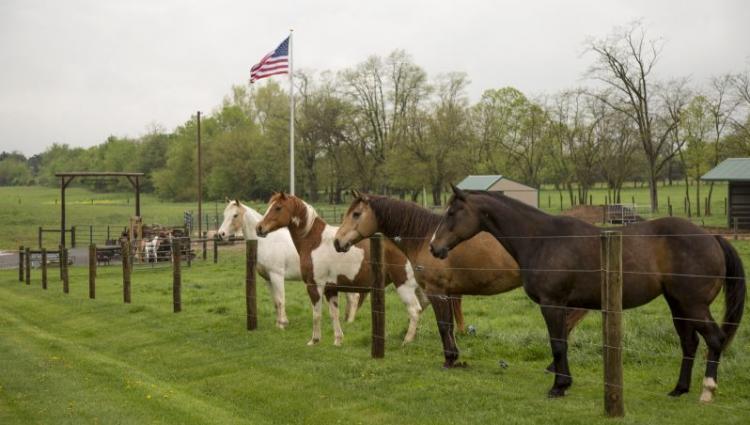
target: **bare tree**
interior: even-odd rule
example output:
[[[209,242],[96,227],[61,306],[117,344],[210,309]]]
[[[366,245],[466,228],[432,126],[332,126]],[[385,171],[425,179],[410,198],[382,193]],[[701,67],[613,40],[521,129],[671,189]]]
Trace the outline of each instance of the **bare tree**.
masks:
[[[607,38],[590,42],[589,49],[596,54],[596,60],[588,72],[589,76],[603,83],[608,89],[608,95],[599,97],[612,108],[628,116],[638,127],[638,137],[646,159],[650,198],[652,211],[658,211],[657,180],[664,165],[677,153],[670,149],[670,134],[678,124],[678,117],[669,113],[652,91],[655,87],[652,81],[652,73],[661,53],[663,44],[660,40],[649,39],[641,23],[637,22],[628,27],[616,30]]]
[[[710,166],[715,167],[719,162],[722,156],[723,146],[722,139],[726,129],[731,123],[735,112],[740,103],[739,97],[733,96],[731,92],[734,80],[732,75],[726,74],[711,79],[710,87],[707,97],[707,104],[712,126],[713,134],[711,147]],[[714,186],[714,182],[710,181],[706,207],[706,215],[710,215],[710,208]]]
[[[381,167],[386,161],[388,151],[403,138],[404,121],[409,105],[424,94],[426,83],[426,73],[411,61],[411,57],[403,51],[397,50],[390,54],[385,60],[377,56],[372,56],[352,70],[344,71],[341,75],[346,89],[346,93],[356,106],[358,114],[354,128],[356,134],[350,141],[356,144],[353,151],[362,171],[363,189],[370,189],[377,184],[377,178],[382,175]]]

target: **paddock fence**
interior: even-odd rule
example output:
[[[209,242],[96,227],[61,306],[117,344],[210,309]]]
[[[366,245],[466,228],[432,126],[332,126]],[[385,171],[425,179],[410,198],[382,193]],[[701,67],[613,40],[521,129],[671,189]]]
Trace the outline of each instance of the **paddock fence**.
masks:
[[[573,335],[572,349],[595,349],[601,352],[603,368],[603,379],[575,377],[577,384],[602,386],[603,409],[607,417],[620,417],[625,415],[623,368],[623,357],[630,356],[645,358],[679,358],[678,346],[667,352],[625,346],[622,303],[623,281],[625,275],[665,275],[659,272],[623,270],[622,257],[623,238],[637,237],[650,238],[654,235],[622,235],[620,231],[603,229],[599,235],[574,236],[529,237],[523,238],[598,238],[601,247],[599,267],[586,270],[552,269],[521,270],[521,272],[548,273],[574,272],[599,274],[601,282],[601,308],[597,309],[548,305],[538,305],[542,308],[561,309],[570,312],[600,313],[602,317],[601,341],[589,339],[579,340]],[[138,281],[138,273],[161,268],[172,268],[172,313],[184,315],[191,305],[183,303],[182,288],[183,265],[189,267],[198,257],[210,264],[209,252],[213,252],[212,261],[217,264],[220,244],[215,238],[197,238],[183,237],[171,239],[168,250],[156,250],[152,256],[143,257],[135,245],[149,243],[147,240],[119,241],[119,260],[122,273],[122,301],[127,304],[139,301],[131,296],[133,281]],[[371,239],[371,257],[363,261],[373,268],[373,281],[371,289],[371,358],[384,358],[387,339],[385,302],[386,268],[382,236],[377,235]],[[32,269],[37,268],[42,290],[51,289],[48,272],[49,265],[59,267],[62,292],[69,295],[71,286],[69,275],[69,249],[59,246],[57,250],[20,248],[12,254],[18,255],[18,281],[28,286],[32,286]],[[233,317],[241,318],[247,331],[258,329],[257,284],[257,240],[244,241],[245,264],[244,277],[245,313]],[[459,342],[471,345],[471,350],[460,353],[475,363],[490,364],[496,361],[481,357],[483,353],[492,352],[491,347],[504,337],[502,332],[478,332],[470,326],[464,335],[457,336]],[[96,300],[96,281],[99,268],[113,265],[99,262],[100,247],[91,242],[88,246],[88,298]],[[438,356],[434,341],[441,339],[438,334],[425,332],[405,349]],[[511,366],[535,374],[547,371],[520,364],[512,360],[501,359],[497,364],[501,371]],[[642,386],[628,386],[628,395],[640,394],[645,398],[664,397],[664,393],[646,389]],[[730,407],[716,403],[717,408],[740,415],[750,415],[750,404],[745,408]],[[658,319],[670,321],[710,322],[689,317],[673,317],[667,314],[660,314]],[[726,276],[697,275],[682,276],[697,279],[724,279]],[[453,301],[462,299],[458,296],[440,295],[453,308]],[[696,234],[685,237],[726,237],[726,234]],[[341,291],[358,291],[363,288],[337,285]],[[414,264],[416,278],[427,266]],[[512,271],[517,269],[476,268],[472,270]],[[437,321],[437,326],[453,326],[453,321],[446,323]],[[567,347],[571,348],[570,339],[562,339]],[[544,344],[539,339],[530,343]],[[457,268],[457,272],[468,269]]]

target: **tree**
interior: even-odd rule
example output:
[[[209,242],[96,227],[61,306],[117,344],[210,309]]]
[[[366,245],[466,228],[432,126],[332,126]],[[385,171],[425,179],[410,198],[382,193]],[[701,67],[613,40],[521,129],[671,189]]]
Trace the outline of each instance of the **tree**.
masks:
[[[24,155],[6,155],[5,151],[1,157],[0,155],[0,186],[22,186],[31,184],[33,181],[33,176],[30,168],[25,159],[21,159]]]
[[[678,124],[677,117],[669,113],[655,94],[651,75],[661,53],[662,45],[661,41],[647,38],[646,32],[642,25],[637,22],[626,28],[617,29],[607,38],[590,42],[589,50],[597,56],[588,73],[589,76],[603,83],[609,90],[600,99],[612,108],[628,116],[638,128],[638,136],[646,160],[650,199],[652,212],[658,211],[658,193],[657,180],[662,169],[677,152],[670,150],[670,134]]]
[[[347,139],[352,146],[352,153],[361,171],[361,187],[366,190],[372,189],[377,185],[383,186],[381,167],[386,163],[388,153],[396,144],[403,140],[406,114],[411,105],[423,96],[426,89],[426,74],[422,69],[413,63],[411,57],[402,50],[396,50],[384,59],[377,56],[372,56],[351,70],[346,70],[339,75],[346,89],[345,93],[355,106],[355,113],[352,117],[352,135]]]
[[[525,95],[516,89],[508,87],[502,89],[485,91],[478,105],[473,108],[473,125],[476,138],[479,161],[478,168],[481,172],[498,173],[501,169],[503,174],[512,176],[530,185],[539,185],[541,181],[541,172],[545,157],[545,143],[549,140],[548,129],[549,120],[545,111],[537,104],[527,99]]]
[[[575,198],[573,191],[573,182],[577,183],[577,198],[580,203],[585,203],[588,197],[588,191],[594,184],[597,178],[602,148],[600,123],[604,118],[605,112],[600,101],[586,95],[583,90],[574,90],[561,93],[555,97],[553,107],[548,107],[547,111],[551,118],[549,128],[551,153],[548,160],[552,165],[555,175],[560,178],[563,185],[569,192],[571,206],[575,203]]]

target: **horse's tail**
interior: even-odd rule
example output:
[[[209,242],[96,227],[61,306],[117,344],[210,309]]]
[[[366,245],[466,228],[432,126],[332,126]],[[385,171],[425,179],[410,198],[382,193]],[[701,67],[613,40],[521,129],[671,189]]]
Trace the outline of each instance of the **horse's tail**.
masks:
[[[746,286],[744,269],[742,261],[734,247],[722,236],[716,236],[721,246],[724,253],[726,267],[724,288],[725,296],[725,312],[722,325],[722,330],[726,336],[722,348],[726,348],[730,343],[737,330],[743,314],[746,294]]]

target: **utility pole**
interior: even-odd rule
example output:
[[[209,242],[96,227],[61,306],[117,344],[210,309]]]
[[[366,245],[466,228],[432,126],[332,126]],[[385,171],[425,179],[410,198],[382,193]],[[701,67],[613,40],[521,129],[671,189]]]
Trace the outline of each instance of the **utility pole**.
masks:
[[[197,168],[198,190],[197,189],[198,197],[198,236],[202,235],[202,161],[201,138],[201,122],[200,120],[201,116],[201,112],[197,110]]]

